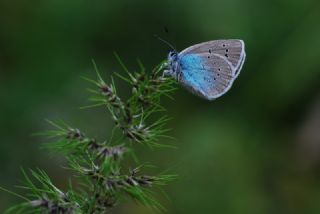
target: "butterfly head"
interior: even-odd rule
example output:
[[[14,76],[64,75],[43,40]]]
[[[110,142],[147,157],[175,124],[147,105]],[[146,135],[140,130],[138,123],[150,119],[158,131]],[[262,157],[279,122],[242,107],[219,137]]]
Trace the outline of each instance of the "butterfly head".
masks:
[[[168,57],[168,62],[173,62],[177,61],[178,57],[178,52],[174,50],[173,50],[169,52]]]
[[[177,78],[177,71],[176,73],[177,69],[178,57],[178,52],[174,50],[173,50],[169,52],[167,60],[167,70],[164,71],[164,75],[167,76],[174,77],[172,78]]]

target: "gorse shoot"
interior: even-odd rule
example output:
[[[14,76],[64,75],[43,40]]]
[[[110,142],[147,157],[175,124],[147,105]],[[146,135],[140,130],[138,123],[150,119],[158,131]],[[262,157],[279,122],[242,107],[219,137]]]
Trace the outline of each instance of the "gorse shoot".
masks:
[[[24,184],[19,187],[29,192],[24,196],[19,196],[26,201],[8,209],[6,213],[43,213],[58,214],[73,213],[78,214],[95,213],[111,213],[113,207],[127,199],[131,199],[141,204],[158,210],[164,209],[154,196],[154,186],[162,186],[175,179],[176,175],[147,175],[143,173],[145,165],[139,164],[134,154],[134,148],[137,143],[154,148],[165,146],[159,143],[159,138],[166,137],[167,130],[166,125],[168,117],[162,115],[165,109],[160,104],[161,97],[170,97],[171,92],[176,88],[173,80],[162,76],[163,63],[156,67],[150,72],[146,72],[144,66],[139,62],[140,72],[130,72],[116,54],[116,56],[126,74],[116,73],[115,76],[128,83],[131,88],[131,95],[126,99],[120,98],[113,77],[108,84],[102,77],[93,61],[97,76],[96,80],[84,78],[90,82],[94,88],[88,90],[93,94],[89,99],[93,104],[83,108],[96,107],[100,106],[105,108],[110,112],[111,118],[114,122],[114,127],[110,132],[111,137],[101,142],[96,139],[86,135],[83,131],[73,127],[61,121],[57,122],[47,121],[53,126],[53,130],[45,131],[43,135],[53,138],[55,141],[43,145],[48,149],[63,154],[67,161],[66,170],[71,170],[74,176],[70,179],[68,190],[62,190],[55,186],[46,173],[42,169],[32,170],[28,173],[22,170],[25,178]],[[126,167],[122,160],[128,157],[128,153],[134,160],[131,167]]]

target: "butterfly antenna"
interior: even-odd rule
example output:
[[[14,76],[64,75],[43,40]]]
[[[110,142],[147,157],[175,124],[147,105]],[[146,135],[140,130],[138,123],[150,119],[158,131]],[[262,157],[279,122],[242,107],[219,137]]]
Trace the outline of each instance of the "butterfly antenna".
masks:
[[[167,41],[163,39],[157,35],[155,34],[154,36],[161,41],[167,45],[175,51],[176,51],[176,48],[171,44]]]

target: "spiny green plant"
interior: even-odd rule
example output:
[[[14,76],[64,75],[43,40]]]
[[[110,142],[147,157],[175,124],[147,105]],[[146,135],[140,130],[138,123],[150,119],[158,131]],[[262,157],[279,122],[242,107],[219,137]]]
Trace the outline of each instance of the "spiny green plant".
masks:
[[[64,191],[55,186],[44,170],[38,169],[27,172],[22,170],[25,180],[24,184],[18,187],[29,192],[24,196],[11,192],[25,201],[8,209],[6,213],[41,213],[58,214],[111,213],[112,208],[127,199],[131,199],[141,204],[157,210],[165,209],[154,197],[154,186],[160,187],[175,179],[177,175],[167,175],[161,173],[157,175],[147,175],[142,172],[147,164],[139,164],[134,153],[134,148],[138,143],[153,148],[167,146],[158,143],[160,137],[168,137],[166,134],[168,130],[165,126],[168,120],[168,116],[162,116],[165,110],[160,104],[161,98],[165,96],[170,97],[171,92],[175,91],[175,86],[173,80],[162,75],[164,62],[157,66],[150,72],[146,72],[144,66],[139,61],[139,72],[130,72],[117,55],[116,56],[126,75],[115,73],[116,76],[129,84],[131,88],[131,95],[125,100],[118,95],[115,83],[112,77],[110,83],[106,83],[101,76],[95,63],[93,63],[97,76],[96,80],[83,78],[93,84],[94,88],[87,90],[93,94],[89,99],[93,104],[83,108],[103,106],[110,112],[111,118],[114,122],[114,127],[110,134],[110,138],[101,142],[94,138],[87,136],[84,132],[61,121],[56,122],[48,121],[54,128],[41,134],[54,139],[54,142],[43,144],[47,149],[63,154],[67,161],[66,169],[71,170],[74,176],[69,179],[69,187]],[[132,167],[126,167],[123,163],[123,158],[132,157]]]

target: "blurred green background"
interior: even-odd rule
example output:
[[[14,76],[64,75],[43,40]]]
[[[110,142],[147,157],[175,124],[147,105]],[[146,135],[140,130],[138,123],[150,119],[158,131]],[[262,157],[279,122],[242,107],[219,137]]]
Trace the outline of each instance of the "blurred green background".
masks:
[[[113,51],[117,51],[130,69],[138,69],[136,58],[140,58],[149,70],[166,57],[169,48],[154,38],[152,34],[157,34],[174,43],[181,50],[195,43],[222,38],[242,38],[246,44],[247,58],[241,74],[230,92],[214,102],[208,102],[196,97],[180,88],[175,95],[175,101],[166,100],[165,104],[169,115],[174,118],[168,125],[174,129],[171,134],[178,140],[167,142],[176,145],[179,149],[142,150],[138,152],[140,156],[158,166],[160,170],[168,168],[182,176],[166,188],[171,201],[162,200],[169,212],[174,214],[203,213],[224,213],[228,214],[247,213],[320,213],[320,2],[316,0],[214,0],[210,1],[198,0],[156,1],[144,0],[128,1],[94,0],[0,0],[0,186],[13,190],[22,178],[20,167],[31,168],[39,167],[45,169],[59,187],[64,188],[67,175],[60,167],[64,163],[61,157],[49,155],[47,151],[40,149],[43,139],[30,135],[49,128],[43,119],[62,119],[84,130],[87,134],[102,138],[108,136],[111,124],[105,109],[79,110],[84,105],[89,94],[84,90],[88,85],[80,76],[94,77],[91,58],[95,59],[105,77],[120,69],[113,55]],[[114,213],[151,213],[148,209],[129,203],[118,208]],[[18,199],[0,191],[0,213]],[[164,32],[164,26],[170,30],[168,34]],[[118,85],[120,89],[124,89],[125,85]]]

